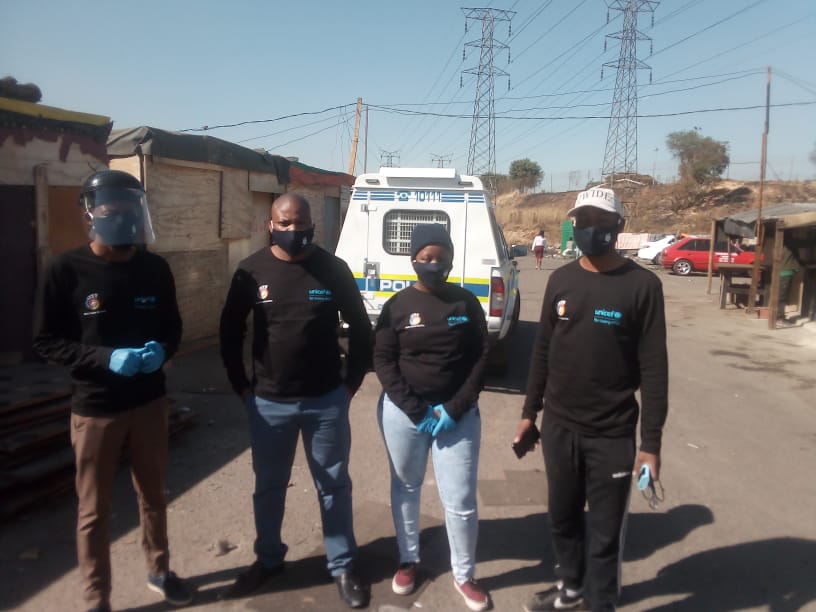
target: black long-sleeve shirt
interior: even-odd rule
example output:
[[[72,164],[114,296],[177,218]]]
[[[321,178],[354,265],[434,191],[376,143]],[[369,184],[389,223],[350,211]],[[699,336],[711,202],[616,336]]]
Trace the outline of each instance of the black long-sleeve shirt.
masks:
[[[477,399],[482,387],[488,349],[488,339],[484,312],[476,297],[468,290],[448,283],[440,294],[425,293],[411,286],[396,294],[386,302],[379,318],[375,334],[374,367],[380,381],[389,398],[407,414],[414,423],[419,423],[426,414],[429,405],[443,404],[447,413],[457,421]]]
[[[102,416],[139,406],[165,394],[165,377],[161,369],[150,374],[139,373],[131,377],[116,374],[108,368],[112,351],[117,348],[142,348],[147,341],[153,340],[162,343],[167,360],[176,352],[181,338],[182,324],[177,304],[173,275],[166,261],[158,255],[140,250],[127,262],[111,262],[95,255],[88,245],[56,256],[46,271],[37,305],[34,349],[51,362],[70,367],[74,388],[72,406],[75,413],[86,416]]]
[[[641,429],[641,450],[659,454],[663,427],[667,415],[668,373],[664,303],[662,286],[657,276],[630,260],[617,269],[604,273],[586,271],[577,260],[554,271],[546,288],[529,374],[527,394],[521,416],[532,419],[543,407],[546,417],[568,429],[582,434],[609,437],[634,435],[638,417],[638,406],[634,392],[640,388],[642,406]]]
[[[240,263],[233,277],[220,320],[221,356],[233,389],[239,394],[252,386],[256,395],[272,401],[285,401],[322,395],[344,383],[353,394],[361,384],[371,360],[371,326],[355,281],[346,263],[316,245],[307,258],[298,262],[285,262],[275,257],[269,248],[263,248]],[[246,320],[251,310],[254,316],[252,347],[254,368],[252,381],[247,377],[243,360],[243,341],[246,331]],[[345,379],[341,376],[341,360],[338,340],[339,312],[349,327],[349,347]]]

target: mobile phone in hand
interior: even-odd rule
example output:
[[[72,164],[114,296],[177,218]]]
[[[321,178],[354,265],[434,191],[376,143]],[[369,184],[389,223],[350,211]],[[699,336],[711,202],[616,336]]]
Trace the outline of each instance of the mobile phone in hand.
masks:
[[[518,459],[521,459],[526,453],[534,448],[536,443],[540,437],[540,432],[534,423],[527,429],[518,443],[513,443],[512,448]]]

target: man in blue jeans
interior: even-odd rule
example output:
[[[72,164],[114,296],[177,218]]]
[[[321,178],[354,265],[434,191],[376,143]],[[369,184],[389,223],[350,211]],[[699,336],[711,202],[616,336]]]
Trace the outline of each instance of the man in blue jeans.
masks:
[[[259,250],[239,264],[229,290],[220,323],[221,354],[230,382],[245,404],[248,416],[256,484],[253,499],[257,538],[255,544],[256,562],[234,582],[228,593],[229,598],[247,596],[283,570],[287,548],[280,538],[285,499],[298,438],[302,434],[308,463],[319,497],[328,570],[336,582],[342,599],[353,609],[368,605],[369,592],[354,571],[357,548],[353,532],[351,485],[348,468],[350,446],[349,401],[361,384],[371,360],[371,327],[352,273],[343,261],[312,243],[314,230],[308,202],[300,196],[286,193],[273,203],[270,226],[273,246]],[[253,378],[246,377],[242,351],[248,313],[253,312]],[[343,375],[337,332],[338,312],[349,326],[349,350]]]

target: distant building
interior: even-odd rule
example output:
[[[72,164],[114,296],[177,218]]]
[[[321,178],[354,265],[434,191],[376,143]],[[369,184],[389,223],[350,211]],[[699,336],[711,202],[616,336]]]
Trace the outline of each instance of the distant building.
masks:
[[[316,227],[315,241],[333,252],[341,221],[344,189],[346,206],[348,201],[348,187],[354,180],[353,176],[323,170],[209,136],[173,132],[144,126],[111,132],[107,149],[111,167],[126,171],[141,179],[146,189],[156,241],[150,248],[167,259],[175,275],[178,298],[184,324],[184,341],[199,340],[217,334],[219,316],[232,274],[239,261],[253,252],[269,244],[270,207],[276,197],[287,192],[301,193],[310,202]]]
[[[0,262],[0,365],[13,363],[31,355],[33,305],[40,271],[50,256],[82,243],[88,237],[78,210],[78,195],[85,178],[98,169],[105,168],[107,164],[106,141],[112,125],[109,117],[71,111],[0,96]]]

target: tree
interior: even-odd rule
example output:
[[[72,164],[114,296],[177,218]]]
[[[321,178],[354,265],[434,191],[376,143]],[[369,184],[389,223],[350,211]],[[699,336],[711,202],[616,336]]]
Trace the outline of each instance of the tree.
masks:
[[[699,185],[711,180],[720,178],[730,161],[728,153],[728,143],[716,141],[710,137],[703,137],[695,130],[689,130],[670,133],[666,139],[666,146],[679,161],[679,173],[682,181],[690,181]]]
[[[543,173],[539,164],[529,159],[525,158],[511,162],[509,170],[509,176],[511,180],[517,181],[519,186],[522,191],[533,188],[542,182]]]

